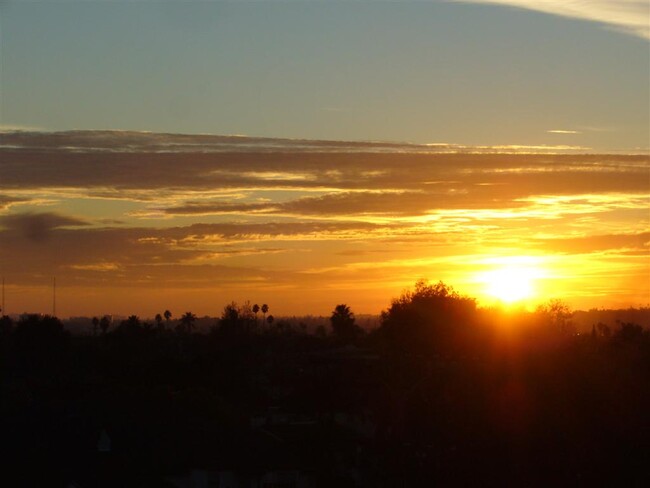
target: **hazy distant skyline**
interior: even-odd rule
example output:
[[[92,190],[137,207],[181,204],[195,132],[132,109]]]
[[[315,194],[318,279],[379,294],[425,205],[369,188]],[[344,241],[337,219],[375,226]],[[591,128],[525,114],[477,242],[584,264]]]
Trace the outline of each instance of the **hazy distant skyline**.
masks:
[[[0,4],[0,123],[4,128],[71,129],[123,129],[181,133],[241,134],[257,136],[345,140],[376,140],[477,145],[566,145],[594,152],[648,149],[649,113],[648,4],[642,1],[557,1],[497,0],[473,2],[421,2],[104,2],[100,1],[46,2],[5,1]]]

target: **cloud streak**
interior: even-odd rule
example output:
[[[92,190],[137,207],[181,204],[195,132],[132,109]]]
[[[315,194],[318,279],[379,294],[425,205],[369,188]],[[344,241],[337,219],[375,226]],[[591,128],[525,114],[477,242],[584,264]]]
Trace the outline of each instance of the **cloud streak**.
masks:
[[[572,130],[556,129],[552,129],[554,130],[548,130],[547,133],[556,134],[578,134],[582,133],[580,131]]]
[[[566,17],[597,22],[611,27],[617,30],[638,36],[650,40],[650,4],[645,0],[451,0],[462,3],[478,3],[502,5],[538,11],[550,14]]]
[[[0,194],[0,210],[2,210],[7,209],[13,205],[21,203],[28,201],[28,199],[19,197],[11,197],[4,195]]]

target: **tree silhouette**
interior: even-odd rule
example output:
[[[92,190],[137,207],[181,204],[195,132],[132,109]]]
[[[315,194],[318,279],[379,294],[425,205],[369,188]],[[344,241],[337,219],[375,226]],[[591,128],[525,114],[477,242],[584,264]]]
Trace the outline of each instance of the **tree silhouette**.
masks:
[[[141,338],[146,331],[151,328],[151,324],[143,323],[137,315],[131,315],[126,319],[121,321],[112,334],[117,340],[130,341]]]
[[[252,312],[254,313],[255,317],[255,322],[257,325],[257,315],[260,310],[260,306],[256,303],[257,304],[254,304],[252,308]]]
[[[257,322],[253,310],[253,308],[248,300],[244,304],[239,307],[239,319],[241,323],[247,331],[249,331],[257,326]]]
[[[172,316],[172,312],[168,310],[165,310],[163,314],[164,317],[168,325]]]
[[[606,324],[602,322],[598,322],[596,325],[597,330],[600,337],[605,337],[603,338],[609,339],[611,335],[611,329]]]
[[[102,331],[102,334],[105,335],[112,324],[112,317],[109,315],[104,315],[100,320],[99,324]]]
[[[263,314],[263,320],[266,321],[266,315],[269,309],[269,307],[267,304],[263,304],[261,307],[261,310]]]
[[[65,354],[65,350],[71,335],[64,330],[62,322],[57,318],[49,315],[43,316],[36,314],[28,314],[21,317],[17,324],[13,334],[16,349],[21,352],[26,361],[25,367],[30,368],[34,367],[46,371],[60,362]]]
[[[233,301],[224,307],[221,317],[218,322],[219,330],[229,333],[248,333],[255,329],[256,325],[256,319],[253,312],[253,308],[251,307],[249,301],[240,306],[235,302]]]
[[[3,314],[0,318],[0,336],[8,336],[11,332],[13,328],[13,323],[12,319],[8,316]]]
[[[98,317],[94,316],[92,319],[93,331],[93,336],[96,336],[98,327],[99,327],[100,321]]]
[[[222,332],[227,334],[231,334],[239,332],[240,327],[239,318],[239,308],[236,302],[233,301],[224,307],[222,314],[218,322],[218,330]]]
[[[182,330],[186,332],[191,333],[194,328],[194,323],[197,319],[196,315],[191,312],[187,312],[181,317],[180,321]]]
[[[573,313],[568,305],[560,299],[551,299],[546,303],[539,306],[536,311],[539,315],[545,318],[554,329],[562,333],[571,333],[575,331],[570,319]]]
[[[334,337],[343,342],[352,342],[360,335],[361,330],[355,323],[355,318],[349,307],[345,304],[338,304],[335,308],[331,315],[330,320]]]
[[[128,336],[132,336],[139,333],[142,329],[142,325],[140,319],[137,315],[131,315],[126,319],[121,321],[119,325],[115,328],[114,334],[124,335]]]
[[[155,321],[158,329],[162,329],[163,328],[162,324],[163,318],[160,313],[157,313],[155,316]]]
[[[615,332],[613,336],[615,340],[623,342],[634,343],[639,343],[645,339],[649,338],[650,334],[644,330],[642,326],[634,323],[629,322],[627,323],[621,323],[621,328]]]
[[[126,322],[129,326],[134,327],[139,327],[141,324],[139,317],[136,315],[131,315],[127,318]]]
[[[272,325],[274,321],[274,319],[273,315],[269,315],[266,319],[266,322],[270,325]]]
[[[418,280],[413,291],[406,291],[398,298],[393,300],[389,309],[382,312],[379,334],[384,337],[387,347],[402,352],[411,353],[416,352],[425,353],[437,352],[449,353],[456,349],[460,342],[471,336],[471,329],[476,320],[476,303],[475,299],[458,294],[454,289],[441,281],[433,285],[424,280]]]

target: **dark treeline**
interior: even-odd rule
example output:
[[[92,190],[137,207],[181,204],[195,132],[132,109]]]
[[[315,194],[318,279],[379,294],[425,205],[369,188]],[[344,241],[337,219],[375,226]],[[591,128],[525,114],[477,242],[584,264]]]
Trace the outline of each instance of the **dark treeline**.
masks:
[[[477,308],[476,302],[441,283],[431,285],[423,281],[391,303],[372,332],[360,327],[349,304],[335,305],[327,326],[310,328],[273,317],[268,306],[229,303],[207,333],[196,332],[197,317],[189,311],[175,318],[168,310],[146,322],[134,315],[116,323],[108,317],[93,318],[91,334],[73,337],[56,317],[26,315],[16,321],[0,318],[1,385],[0,406],[0,446],[4,480],[12,480],[8,486],[257,486],[308,487],[333,486],[390,487],[447,485],[468,486],[645,486],[650,480],[650,331],[631,321],[614,326],[595,321],[587,333],[577,333],[568,306],[553,300],[533,313],[515,313]]]

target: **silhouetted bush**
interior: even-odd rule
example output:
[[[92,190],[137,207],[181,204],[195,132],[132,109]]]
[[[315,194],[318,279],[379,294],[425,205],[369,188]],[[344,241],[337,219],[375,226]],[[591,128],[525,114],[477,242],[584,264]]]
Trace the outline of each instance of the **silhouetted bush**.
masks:
[[[20,318],[12,334],[12,341],[18,365],[25,371],[31,371],[38,372],[39,377],[49,381],[55,378],[48,375],[55,375],[66,361],[70,337],[69,333],[63,329],[61,321],[55,317],[35,315],[27,315]]]
[[[414,291],[406,291],[398,298],[393,300],[389,309],[382,312],[380,333],[388,347],[400,352],[429,354],[436,353],[451,353],[457,350],[463,340],[471,335],[472,330],[475,325],[477,308],[475,299],[460,295],[442,282],[432,285],[423,280],[416,282]]]

